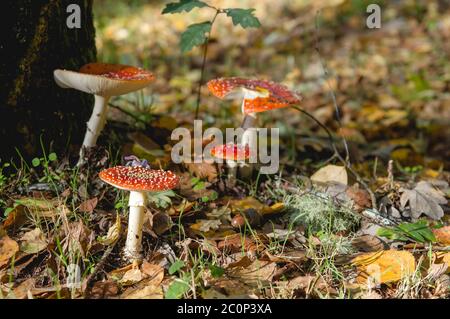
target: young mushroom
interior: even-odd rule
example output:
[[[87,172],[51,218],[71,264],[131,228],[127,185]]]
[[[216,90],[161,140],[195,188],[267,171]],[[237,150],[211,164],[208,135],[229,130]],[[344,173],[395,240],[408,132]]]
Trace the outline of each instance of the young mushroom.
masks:
[[[297,94],[291,91],[283,85],[271,81],[247,79],[235,77],[229,78],[220,78],[212,80],[207,83],[210,92],[220,99],[242,99],[241,111],[245,116],[241,127],[244,129],[241,144],[245,145],[249,145],[253,151],[256,147],[256,141],[250,129],[254,126],[256,119],[256,113],[287,107],[300,103],[301,97]]]
[[[147,192],[157,192],[172,189],[178,185],[179,181],[179,177],[170,171],[156,170],[141,166],[116,166],[102,171],[98,174],[101,180],[117,188],[130,192],[129,201],[129,219],[127,236],[125,248],[125,256],[130,260],[141,260],[142,240],[142,230],[145,212],[145,208],[147,201]]]
[[[227,144],[215,146],[211,151],[211,155],[216,158],[223,160],[225,160],[228,172],[228,182],[230,187],[234,186],[236,182],[236,175],[237,167],[243,165],[244,161],[250,157],[250,151],[248,146],[246,144],[245,146],[232,143],[227,143]]]
[[[57,84],[63,88],[72,88],[95,96],[95,105],[91,116],[87,124],[87,128],[82,144],[78,166],[84,163],[85,149],[95,146],[98,138],[105,125],[106,121],[109,99],[113,96],[118,96],[143,89],[147,86],[154,80],[154,76],[151,72],[131,66],[117,64],[95,63],[91,63],[83,66],[79,71],[74,71],[58,69],[54,71],[54,77]]]

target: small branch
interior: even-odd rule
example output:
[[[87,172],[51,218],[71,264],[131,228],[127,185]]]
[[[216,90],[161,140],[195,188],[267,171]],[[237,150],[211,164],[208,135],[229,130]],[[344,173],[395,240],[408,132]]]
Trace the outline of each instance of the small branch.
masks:
[[[336,145],[335,145],[333,137],[329,129],[310,113],[298,107],[294,106],[293,108],[307,116],[315,122],[325,131],[328,136],[329,141],[334,153],[332,158],[336,157],[340,160],[345,167],[352,173],[356,179],[366,190],[369,194],[371,199],[372,206],[375,210],[377,207],[376,199],[375,195],[364,180],[361,177],[353,168],[350,162],[346,161],[341,155],[337,149]]]
[[[212,20],[211,21],[211,28],[209,33],[204,44],[203,56],[202,60],[201,73],[198,85],[197,96],[196,108],[195,113],[195,119],[198,119],[199,107],[200,107],[201,99],[201,89],[203,85],[205,69],[206,69],[206,61],[208,49],[208,46],[214,23],[218,15],[224,12],[220,9],[214,8],[215,7],[207,6],[216,10],[216,12]]]
[[[118,241],[116,241],[116,242],[110,245],[105,251],[101,259],[97,264],[94,269],[92,273],[87,277],[86,282],[86,288],[84,292],[83,297],[85,299],[89,298],[92,289],[93,283],[92,281],[95,279],[98,274],[103,268],[109,256],[113,250],[115,246]]]
[[[319,40],[318,33],[319,27],[318,20],[319,10],[315,17],[315,49],[318,55],[320,65],[322,69],[325,76],[325,81],[329,89],[330,95],[332,99],[335,111],[336,116],[336,120],[340,128],[342,128],[342,123],[339,109],[337,101],[336,95],[328,80],[329,74],[326,66],[321,57],[319,46]],[[348,144],[344,136],[342,136],[342,139],[346,155],[345,158],[346,161],[350,162],[350,156],[349,151]]]

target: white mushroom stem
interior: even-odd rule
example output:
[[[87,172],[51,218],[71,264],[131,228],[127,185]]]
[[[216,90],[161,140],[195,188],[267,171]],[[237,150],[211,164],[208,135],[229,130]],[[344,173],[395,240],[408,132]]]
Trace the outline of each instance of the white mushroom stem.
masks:
[[[242,127],[244,130],[242,137],[241,144],[249,146],[251,154],[256,154],[257,150],[257,135],[252,129],[256,122],[256,113],[245,114],[244,109],[245,101],[248,100],[254,99],[258,97],[264,97],[268,94],[255,91],[244,89],[244,98],[242,104],[242,113],[246,115],[243,120]],[[246,178],[251,176],[253,171],[253,165],[251,164],[244,167],[240,167],[240,173],[242,177]]]
[[[125,247],[125,256],[130,259],[137,260],[141,259],[142,243],[142,231],[145,213],[146,197],[144,192],[131,191],[129,199],[129,217],[127,237]]]
[[[236,182],[236,175],[238,164],[236,161],[232,160],[226,160],[227,171],[227,175],[228,185],[231,187],[235,186]]]
[[[106,123],[109,97],[105,97],[97,95],[95,95],[95,103],[93,111],[91,117],[87,123],[87,127],[82,146],[80,150],[78,166],[84,163],[84,157],[86,149],[95,146],[98,138]]]

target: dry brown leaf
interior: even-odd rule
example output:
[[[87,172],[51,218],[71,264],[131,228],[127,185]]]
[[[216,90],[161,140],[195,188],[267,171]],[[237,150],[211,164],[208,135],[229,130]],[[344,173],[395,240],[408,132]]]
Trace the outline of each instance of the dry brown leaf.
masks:
[[[222,222],[221,220],[212,220],[204,219],[200,219],[196,221],[196,223],[191,225],[190,228],[195,231],[202,232],[208,232],[212,230],[218,229]]]
[[[254,209],[263,215],[267,215],[274,214],[281,212],[284,208],[284,203],[276,203],[271,206],[266,205],[262,203],[253,197],[248,196],[242,199],[233,199],[229,200],[229,206],[233,213],[241,213],[249,209]]]
[[[81,203],[79,207],[79,211],[83,213],[92,213],[96,207],[98,203],[98,199],[99,198],[95,197],[94,198],[87,200]]]
[[[411,217],[415,220],[419,218],[423,213],[433,219],[438,220],[442,218],[444,214],[442,207],[439,205],[443,205],[447,203],[447,201],[440,190],[434,188],[430,183],[425,181],[418,182],[416,186],[413,190],[403,188],[399,191],[403,193],[400,198],[400,203],[402,208],[405,209],[408,203],[411,213]]]
[[[228,253],[243,252],[241,251],[250,252],[254,252],[263,249],[263,244],[261,239],[257,242],[252,238],[247,237],[240,234],[234,234],[236,235],[226,236],[223,240],[218,243],[218,249],[224,252]]]
[[[359,284],[363,284],[371,282],[376,284],[394,282],[398,281],[412,274],[415,270],[415,261],[414,257],[410,252],[406,251],[387,250],[381,252],[369,253],[363,254],[353,259],[352,264],[358,266],[358,274],[357,281]]]
[[[146,286],[141,289],[136,289],[128,291],[121,295],[121,298],[128,299],[163,299],[164,295],[162,286],[151,285],[147,285],[149,286]]]
[[[32,291],[34,287],[35,283],[35,279],[33,278],[29,278],[23,282],[13,289],[12,294],[9,298],[20,299],[25,299],[32,295]]]
[[[28,232],[23,235],[20,239],[20,250],[28,254],[34,254],[38,253],[43,250],[46,249],[47,245],[48,245],[47,240],[40,228],[35,228],[35,229]]]
[[[90,292],[89,297],[91,299],[108,299],[106,298],[117,296],[119,292],[119,288],[116,282],[112,280],[109,280],[105,281],[100,281],[95,283],[92,288]]]
[[[435,236],[438,243],[446,246],[450,245],[450,226],[445,226],[440,228],[432,230]]]
[[[331,182],[340,183],[348,186],[348,177],[346,169],[342,166],[332,165],[328,165],[321,168],[313,174],[310,178],[312,182],[326,184]]]
[[[290,290],[298,290],[310,291],[314,289],[321,290],[321,291],[326,290],[330,287],[328,285],[323,278],[318,278],[315,276],[310,275],[306,275],[304,276],[299,276],[295,278],[289,280],[286,284],[286,288]]]
[[[106,236],[101,237],[98,241],[104,245],[111,245],[117,241],[120,237],[121,229],[121,221],[120,216],[117,212],[116,217],[116,222],[109,228]]]
[[[18,228],[27,223],[30,219],[29,215],[39,217],[39,218],[54,219],[62,214],[67,215],[71,213],[71,212],[64,204],[60,204],[57,200],[44,200],[32,198],[23,198],[16,201],[20,204],[14,208],[8,215],[6,219],[3,224],[4,229],[8,229],[13,227]]]
[[[128,286],[133,285],[139,282],[143,279],[143,275],[140,269],[136,268],[131,268],[133,269],[128,270],[119,281],[120,284],[124,286]]]
[[[263,282],[271,282],[277,268],[276,263],[272,262],[259,260],[255,260],[253,263],[245,267],[234,267],[228,272],[229,276],[233,277],[246,283],[250,285],[256,285]]]
[[[0,238],[0,268],[7,264],[10,259],[11,258],[19,251],[19,247],[18,243],[6,235]]]
[[[148,263],[145,260],[141,266],[141,271],[145,278],[149,278],[145,281],[145,284],[158,286],[159,285],[160,285],[164,278],[164,268],[163,268],[159,265]]]
[[[200,163],[184,163],[184,164],[188,170],[192,175],[201,179],[207,178],[206,179],[210,182],[215,182],[217,178],[218,173],[215,165],[204,162]]]
[[[382,240],[378,237],[367,234],[360,236],[354,238],[351,243],[353,247],[362,252],[375,252],[380,251],[384,249],[384,244]]]

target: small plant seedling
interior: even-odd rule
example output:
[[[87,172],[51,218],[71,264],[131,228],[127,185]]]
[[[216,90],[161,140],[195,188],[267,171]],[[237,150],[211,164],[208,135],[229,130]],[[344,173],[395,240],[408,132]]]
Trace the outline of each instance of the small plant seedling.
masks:
[[[205,182],[196,177],[191,179],[191,184],[193,188],[194,191],[200,191],[206,189],[206,185]],[[201,201],[204,203],[205,203],[216,200],[218,197],[219,196],[217,192],[216,191],[212,191],[208,196],[205,196],[201,197]]]
[[[194,24],[189,25],[185,31],[181,34],[180,41],[180,48],[183,53],[191,50],[197,46],[204,45],[202,61],[201,74],[198,86],[195,118],[198,118],[198,112],[201,99],[201,87],[203,83],[209,40],[211,36],[212,29],[217,17],[222,14],[230,18],[231,18],[233,25],[237,26],[238,25],[245,29],[250,28],[259,28],[261,24],[257,17],[254,14],[255,9],[251,8],[247,9],[239,8],[226,8],[224,9],[215,7],[203,1],[197,0],[180,0],[180,1],[167,4],[165,8],[163,9],[162,14],[171,14],[189,12],[196,8],[206,8],[211,9],[214,13],[210,20]]]
[[[411,241],[421,243],[433,243],[437,241],[431,229],[426,220],[420,220],[414,223],[402,223],[394,227],[390,228],[380,228],[377,233],[377,235],[393,240],[406,241]]]

